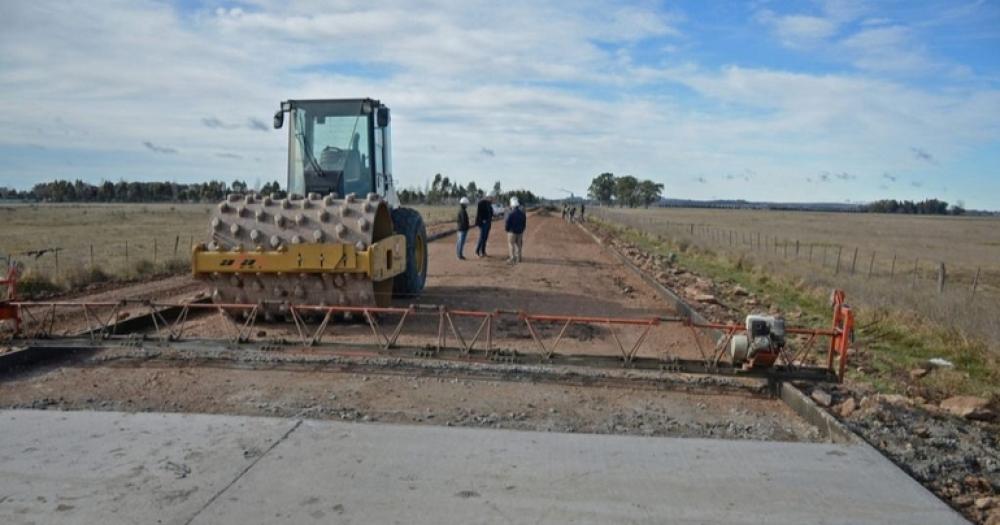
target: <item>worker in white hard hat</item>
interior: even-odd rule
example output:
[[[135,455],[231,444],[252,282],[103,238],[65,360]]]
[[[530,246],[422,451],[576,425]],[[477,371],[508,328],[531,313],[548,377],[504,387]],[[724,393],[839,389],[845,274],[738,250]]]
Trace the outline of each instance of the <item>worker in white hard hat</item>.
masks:
[[[470,225],[469,222],[469,216],[467,211],[467,207],[470,202],[468,198],[462,197],[459,202],[460,206],[457,219],[457,246],[456,248],[458,260],[466,260],[463,254],[464,246],[468,233]]]
[[[508,238],[509,255],[508,262],[515,264],[521,262],[522,258],[523,234],[526,228],[526,216],[520,205],[519,201],[517,197],[511,197],[510,202],[511,211],[507,215],[505,222],[505,228]]]

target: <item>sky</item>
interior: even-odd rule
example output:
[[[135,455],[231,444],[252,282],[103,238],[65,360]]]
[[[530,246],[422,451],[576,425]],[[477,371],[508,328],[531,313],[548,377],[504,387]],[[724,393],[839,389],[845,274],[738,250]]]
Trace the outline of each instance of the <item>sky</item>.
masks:
[[[283,99],[376,97],[392,108],[394,172],[398,187],[424,187],[436,173],[484,187],[524,188],[552,198],[585,193],[591,179],[604,171],[663,182],[665,196],[677,198],[847,202],[935,197],[979,209],[1000,209],[1000,1],[879,0],[628,2],[595,0],[545,1],[204,1],[92,0],[85,2],[0,2],[0,185],[23,189],[52,179],[201,181],[241,179],[253,186],[286,178],[287,129],[271,129],[271,117]]]

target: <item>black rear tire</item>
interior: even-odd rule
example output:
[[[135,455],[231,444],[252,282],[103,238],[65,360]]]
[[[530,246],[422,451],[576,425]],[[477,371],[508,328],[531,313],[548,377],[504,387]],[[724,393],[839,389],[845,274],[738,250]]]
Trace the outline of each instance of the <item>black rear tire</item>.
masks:
[[[395,232],[406,236],[406,271],[394,277],[393,295],[397,297],[415,296],[421,293],[424,288],[426,280],[428,255],[426,229],[421,216],[417,211],[409,208],[398,208],[391,211],[391,214]]]

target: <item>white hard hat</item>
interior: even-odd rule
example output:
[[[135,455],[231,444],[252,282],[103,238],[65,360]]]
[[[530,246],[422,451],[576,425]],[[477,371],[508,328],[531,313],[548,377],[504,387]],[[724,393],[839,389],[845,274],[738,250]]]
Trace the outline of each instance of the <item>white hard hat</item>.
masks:
[[[466,197],[462,197],[459,202],[463,205],[468,205],[470,202],[468,198]]]
[[[510,201],[510,205],[511,207],[515,207],[519,206],[519,200],[516,198],[518,197],[511,197]]]

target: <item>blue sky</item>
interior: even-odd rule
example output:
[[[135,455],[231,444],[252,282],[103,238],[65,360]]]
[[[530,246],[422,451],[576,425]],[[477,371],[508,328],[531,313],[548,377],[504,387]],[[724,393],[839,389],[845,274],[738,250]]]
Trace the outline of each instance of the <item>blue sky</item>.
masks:
[[[285,178],[285,133],[264,127],[282,99],[371,96],[393,107],[395,174],[402,187],[424,186],[437,171],[457,180],[525,188],[557,198],[562,187],[583,194],[591,178],[604,170],[658,180],[672,197],[803,201],[865,201],[880,198],[939,198],[977,208],[1000,209],[1000,1],[619,2],[588,0],[569,2],[311,1],[181,2],[96,0],[88,3],[4,2],[0,8],[6,27],[0,34],[0,185],[22,188],[55,178],[197,181],[246,179],[251,185]]]

